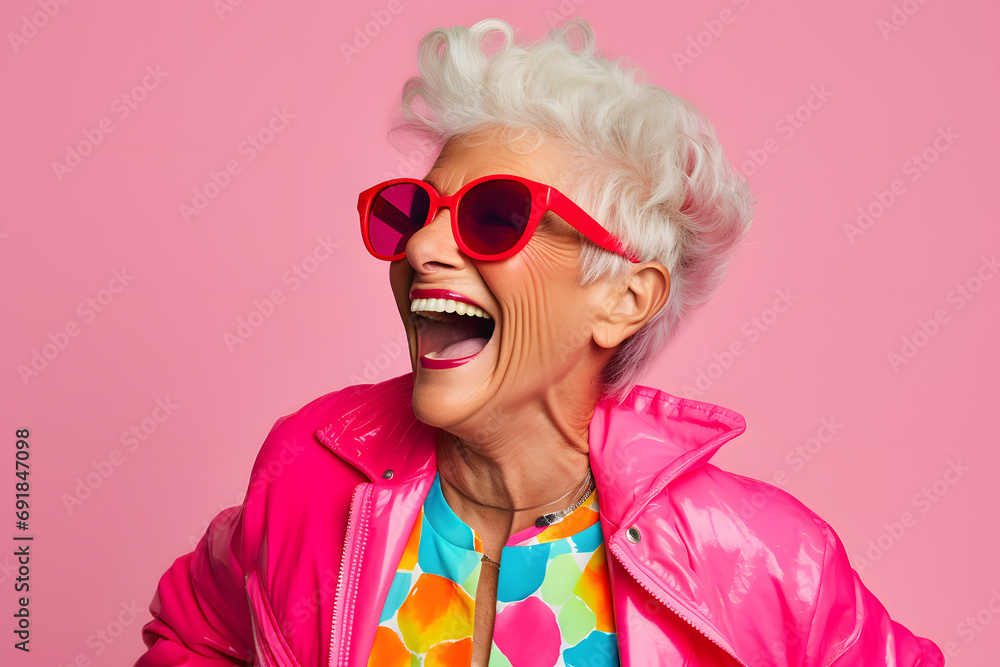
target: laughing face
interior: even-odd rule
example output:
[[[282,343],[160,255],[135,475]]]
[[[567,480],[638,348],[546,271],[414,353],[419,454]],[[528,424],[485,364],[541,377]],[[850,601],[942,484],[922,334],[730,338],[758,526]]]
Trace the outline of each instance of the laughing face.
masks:
[[[554,406],[580,404],[575,398],[600,392],[596,379],[613,350],[595,341],[593,333],[620,293],[601,282],[582,288],[578,281],[580,239],[573,228],[553,214],[547,214],[523,250],[508,259],[493,261],[473,260],[461,252],[451,230],[451,210],[441,209],[433,220],[408,239],[405,258],[391,263],[390,282],[407,331],[414,374],[413,409],[420,420],[464,438],[504,438],[520,429],[535,427],[534,420],[575,421],[574,415],[560,415]],[[548,141],[529,151],[523,144],[506,145],[486,136],[469,141],[454,140],[447,145],[425,178],[441,195],[450,195],[477,178],[494,174],[512,174],[550,185],[567,194],[568,157],[558,144]],[[589,414],[578,418],[589,422]]]

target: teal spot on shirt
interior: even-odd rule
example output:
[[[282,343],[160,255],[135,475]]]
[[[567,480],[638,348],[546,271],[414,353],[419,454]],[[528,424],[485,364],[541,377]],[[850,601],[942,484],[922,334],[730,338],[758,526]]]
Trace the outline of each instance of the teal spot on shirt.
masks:
[[[418,550],[418,563],[422,571],[444,577],[454,582],[464,582],[479,564],[481,557],[474,552],[475,538],[473,530],[459,518],[447,503],[441,491],[439,478],[435,476],[435,480],[424,504],[422,532]]]
[[[615,635],[594,630],[588,636],[573,647],[564,651],[562,655],[566,667],[608,667],[620,665],[620,659]]]
[[[538,545],[526,546],[503,547],[497,593],[498,601],[504,603],[522,600],[538,590],[544,580],[550,551],[550,543],[543,543]]]
[[[595,552],[604,541],[602,528],[599,522],[570,537],[569,540],[573,543],[574,551],[579,552]]]
[[[385,603],[379,622],[380,624],[388,619],[392,618],[405,599],[409,592],[412,578],[412,573],[403,571],[397,571]]]

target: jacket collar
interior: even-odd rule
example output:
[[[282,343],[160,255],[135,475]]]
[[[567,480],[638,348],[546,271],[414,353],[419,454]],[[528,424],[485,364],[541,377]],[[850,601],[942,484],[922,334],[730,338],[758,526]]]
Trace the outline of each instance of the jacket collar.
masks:
[[[316,438],[343,459],[360,470],[373,482],[379,479],[389,479],[399,482],[434,471],[436,467],[436,450],[438,430],[417,420],[412,410],[412,372],[375,385],[359,385],[346,388],[333,394],[333,403],[329,408],[334,420],[315,432]]]
[[[738,413],[709,403],[677,397],[659,390],[637,385],[621,404],[608,396],[596,405],[589,432],[591,462],[601,500],[602,511],[614,524],[621,525],[633,517],[674,478],[706,461],[724,444],[745,430],[745,420]],[[412,377],[411,373],[378,384],[350,387],[334,394],[333,420],[315,433],[317,439],[372,480],[385,479],[389,470],[395,483],[435,471],[438,429],[425,425],[414,417],[412,410]]]
[[[657,389],[637,385],[620,404],[608,397],[597,404],[590,426],[590,456],[601,500],[602,513],[614,524],[621,525],[630,521],[675,478],[707,461],[724,444],[743,432],[746,427],[744,417],[733,411],[713,404],[678,397]]]

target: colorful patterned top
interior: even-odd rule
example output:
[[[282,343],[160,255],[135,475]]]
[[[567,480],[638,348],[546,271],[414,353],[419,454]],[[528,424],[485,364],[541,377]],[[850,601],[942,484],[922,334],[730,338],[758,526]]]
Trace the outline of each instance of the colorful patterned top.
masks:
[[[531,527],[511,536],[501,553],[497,597],[497,604],[490,667],[563,667],[620,665],[604,545],[595,490],[582,505],[560,521],[544,528]],[[468,666],[471,661],[475,598],[481,567],[497,567],[482,563],[483,546],[478,535],[455,514],[442,494],[437,476],[409,538],[384,607],[368,664],[373,667],[435,667]]]

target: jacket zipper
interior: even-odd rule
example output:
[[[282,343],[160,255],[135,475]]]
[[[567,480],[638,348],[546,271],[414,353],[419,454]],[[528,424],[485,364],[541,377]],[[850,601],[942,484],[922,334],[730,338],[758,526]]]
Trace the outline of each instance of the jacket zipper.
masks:
[[[671,601],[660,596],[649,588],[636,574],[629,566],[622,554],[620,548],[616,545],[611,545],[610,549],[619,562],[632,578],[637,582],[652,596],[683,620],[717,646],[728,654],[741,665],[747,667],[747,664],[738,658],[734,652],[724,646],[718,641],[711,636],[694,622],[678,610],[678,608]]]
[[[331,624],[331,644],[329,666],[346,665],[350,646],[350,634],[355,598],[357,594],[357,571],[363,555],[367,533],[367,512],[361,512],[359,519],[354,508],[360,508],[368,502],[374,485],[367,483],[361,483],[354,490],[348,516],[347,527],[337,586],[338,595],[334,605]],[[339,620],[343,631],[338,643],[337,629]],[[334,654],[334,648],[339,645],[339,656]],[[356,528],[354,524],[357,517],[360,525]],[[353,553],[349,553],[352,543],[354,546]],[[356,536],[360,532],[361,540]],[[342,586],[346,586],[342,594]]]
[[[247,598],[250,615],[253,640],[255,649],[255,654],[257,658],[264,667],[268,667],[269,663],[261,650],[256,630],[256,625],[252,601],[249,594],[248,583],[249,573],[247,573],[244,578],[245,586],[245,591]]]

